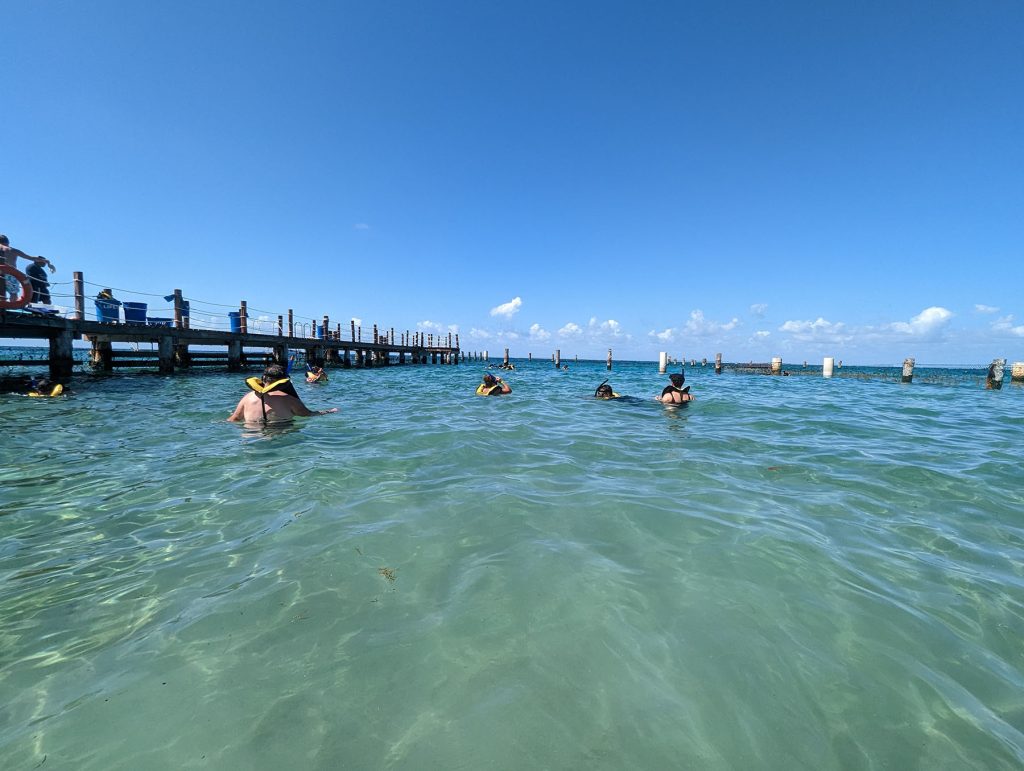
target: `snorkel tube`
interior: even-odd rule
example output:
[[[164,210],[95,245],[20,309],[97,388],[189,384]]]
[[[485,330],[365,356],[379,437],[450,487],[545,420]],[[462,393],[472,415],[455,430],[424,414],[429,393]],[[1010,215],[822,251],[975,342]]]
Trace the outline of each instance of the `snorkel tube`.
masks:
[[[595,390],[594,395],[595,397],[599,397],[601,390],[602,386],[603,386],[607,383],[609,379],[607,377]]]

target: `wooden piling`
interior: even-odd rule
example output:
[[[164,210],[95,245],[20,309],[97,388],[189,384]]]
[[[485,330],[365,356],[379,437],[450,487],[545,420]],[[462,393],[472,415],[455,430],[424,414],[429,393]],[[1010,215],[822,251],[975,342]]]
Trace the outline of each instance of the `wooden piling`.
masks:
[[[556,349],[554,361],[556,368],[560,368],[561,364],[560,349]]]
[[[240,333],[245,336],[248,332],[247,325],[247,302],[243,299],[240,303],[239,317],[240,329]]]
[[[901,377],[901,383],[908,384],[912,382],[915,363],[915,358],[909,357],[904,359]]]
[[[378,335],[378,329],[377,324],[373,324],[373,342],[374,344],[378,344],[379,340]]]
[[[504,350],[503,364],[508,366],[509,362],[509,348],[506,347]]]
[[[722,371],[722,353],[716,353],[715,359],[714,370],[715,374],[721,375]]]
[[[288,309],[288,333],[289,337],[295,337],[294,328],[294,318],[293,309]]]
[[[612,349],[610,347],[608,351],[606,363],[606,367],[608,371],[612,371]]]
[[[356,327],[354,319],[350,321],[350,340],[355,343],[356,337]]]
[[[321,338],[324,340],[328,340],[330,335],[329,330],[329,318],[328,314],[324,314],[322,327]]]
[[[174,289],[172,293],[173,295],[173,303],[174,307],[173,312],[173,324],[176,329],[183,329],[183,299],[181,289]]]
[[[85,311],[84,280],[82,272],[77,271],[73,273],[73,282],[74,304],[75,308],[74,317],[77,320],[85,320]]]
[[[1006,358],[998,358],[993,360],[989,367],[986,379],[986,389],[991,390],[1000,390],[1003,382],[1006,362]]]
[[[1013,362],[1011,370],[1011,383],[1019,383],[1024,382],[1024,362]]]
[[[283,315],[278,315],[277,320],[277,332],[278,336],[284,336],[284,328]]]

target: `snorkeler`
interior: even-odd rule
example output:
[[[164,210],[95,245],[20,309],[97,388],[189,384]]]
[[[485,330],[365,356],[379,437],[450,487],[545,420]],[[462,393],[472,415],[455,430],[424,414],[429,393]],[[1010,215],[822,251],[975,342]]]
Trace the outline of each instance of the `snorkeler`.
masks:
[[[665,387],[660,396],[655,398],[665,404],[682,404],[691,401],[696,398],[689,393],[690,386],[682,387],[685,380],[685,376],[679,372],[669,375],[671,384]]]
[[[34,377],[30,383],[30,389],[26,395],[30,397],[55,397],[64,394],[65,390],[63,385],[59,383],[52,383],[47,377],[41,377],[37,379]]]
[[[607,379],[595,389],[594,397],[600,399],[611,399],[620,398],[620,394],[616,393],[608,383]]]
[[[483,381],[476,390],[476,394],[488,396],[497,395],[502,395],[510,393],[512,389],[500,378],[488,373],[483,376]]]
[[[289,379],[280,365],[271,365],[266,368],[262,378],[252,377],[247,379],[246,383],[252,391],[243,396],[228,421],[235,422],[243,421],[248,424],[265,424],[288,421],[297,416],[323,415],[338,412],[337,408],[312,412],[300,399]]]
[[[324,383],[328,382],[328,376],[322,365],[322,361],[317,360],[317,361],[311,363],[307,363],[306,370],[306,379],[308,383],[314,383],[319,382]]]

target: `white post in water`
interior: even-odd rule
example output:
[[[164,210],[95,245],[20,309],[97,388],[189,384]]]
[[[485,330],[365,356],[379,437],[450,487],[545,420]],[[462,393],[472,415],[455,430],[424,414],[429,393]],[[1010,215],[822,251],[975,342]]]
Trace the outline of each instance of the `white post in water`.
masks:
[[[904,360],[901,378],[901,382],[906,384],[912,382],[914,366],[915,366],[915,358],[909,357]]]
[[[607,363],[606,361],[607,370],[610,371],[612,370],[612,350],[610,347],[608,350]]]
[[[722,353],[716,353],[714,369],[715,374],[722,374]]]
[[[1024,382],[1024,362],[1015,362],[1012,364],[1011,375],[1011,382],[1017,383]]]
[[[485,362],[489,360],[489,354],[487,350],[485,350],[483,354],[483,359]]]
[[[988,370],[986,381],[986,389],[993,390],[1000,390],[1003,382],[1006,362],[1006,358],[1000,359],[994,359]]]
[[[561,364],[560,349],[556,349],[554,362],[556,368],[560,368]]]
[[[782,357],[773,357],[771,360],[771,375],[777,375],[781,374],[782,366]]]
[[[507,366],[509,363],[509,349],[505,347],[504,351],[503,364]]]
[[[824,357],[822,370],[824,378],[830,378],[833,376],[834,362],[834,357]]]
[[[663,351],[659,353],[659,373],[662,374],[666,373],[667,369],[667,352]]]

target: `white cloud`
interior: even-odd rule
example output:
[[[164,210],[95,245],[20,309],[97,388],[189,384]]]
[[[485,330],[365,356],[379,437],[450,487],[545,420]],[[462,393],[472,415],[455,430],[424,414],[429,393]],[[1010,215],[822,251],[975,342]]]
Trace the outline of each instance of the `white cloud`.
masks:
[[[675,330],[671,328],[667,328],[661,332],[653,331],[649,332],[648,335],[655,338],[660,341],[665,342],[674,342],[675,338]]]
[[[907,322],[894,322],[886,326],[890,330],[898,333],[922,337],[938,334],[953,316],[952,312],[942,307],[934,306],[927,308]]]
[[[975,304],[974,308],[977,313],[992,314],[997,313],[1000,309],[996,307],[983,304]]]
[[[533,323],[529,329],[529,337],[534,340],[543,341],[550,339],[551,333],[543,329],[538,323]]]
[[[613,319],[609,319],[600,323],[596,317],[591,317],[588,323],[588,328],[592,336],[604,339],[613,338],[630,337],[622,332],[620,323]]]
[[[460,329],[458,324],[449,324],[447,328],[450,333],[454,334],[459,333]]]
[[[750,310],[751,314],[757,317],[763,317],[769,306],[765,303],[758,303],[750,305]]]
[[[362,318],[352,317],[351,322],[356,324],[357,326],[361,326],[362,322]]]
[[[821,317],[813,321],[806,321],[788,320],[779,327],[779,331],[789,333],[796,340],[807,342],[845,342],[853,339],[843,322],[830,322]]]
[[[427,320],[417,322],[417,329],[421,331],[426,331],[430,332],[437,331],[441,331],[442,325],[436,322]]]
[[[491,338],[491,335],[488,331],[474,327],[472,327],[469,332],[469,336],[472,338],[485,340]]]
[[[993,331],[1005,332],[1020,337],[1024,337],[1024,325],[1013,326],[1013,315],[1011,314],[999,319],[992,324]]]
[[[759,338],[766,338],[771,335],[770,331],[764,330],[759,330],[755,332],[755,336]]]
[[[370,226],[365,223],[355,223],[352,227],[356,230],[369,230]]]
[[[702,309],[691,311],[690,317],[684,326],[685,331],[690,335],[695,336],[707,336],[721,333],[731,331],[739,325],[739,319],[735,317],[726,323],[718,322],[705,319]]]
[[[518,312],[522,305],[522,301],[521,297],[517,296],[510,301],[499,305],[490,310],[490,316],[504,316],[509,318]]]
[[[557,334],[561,337],[566,338],[579,338],[582,334],[582,329],[574,323],[570,322],[559,329]]]

